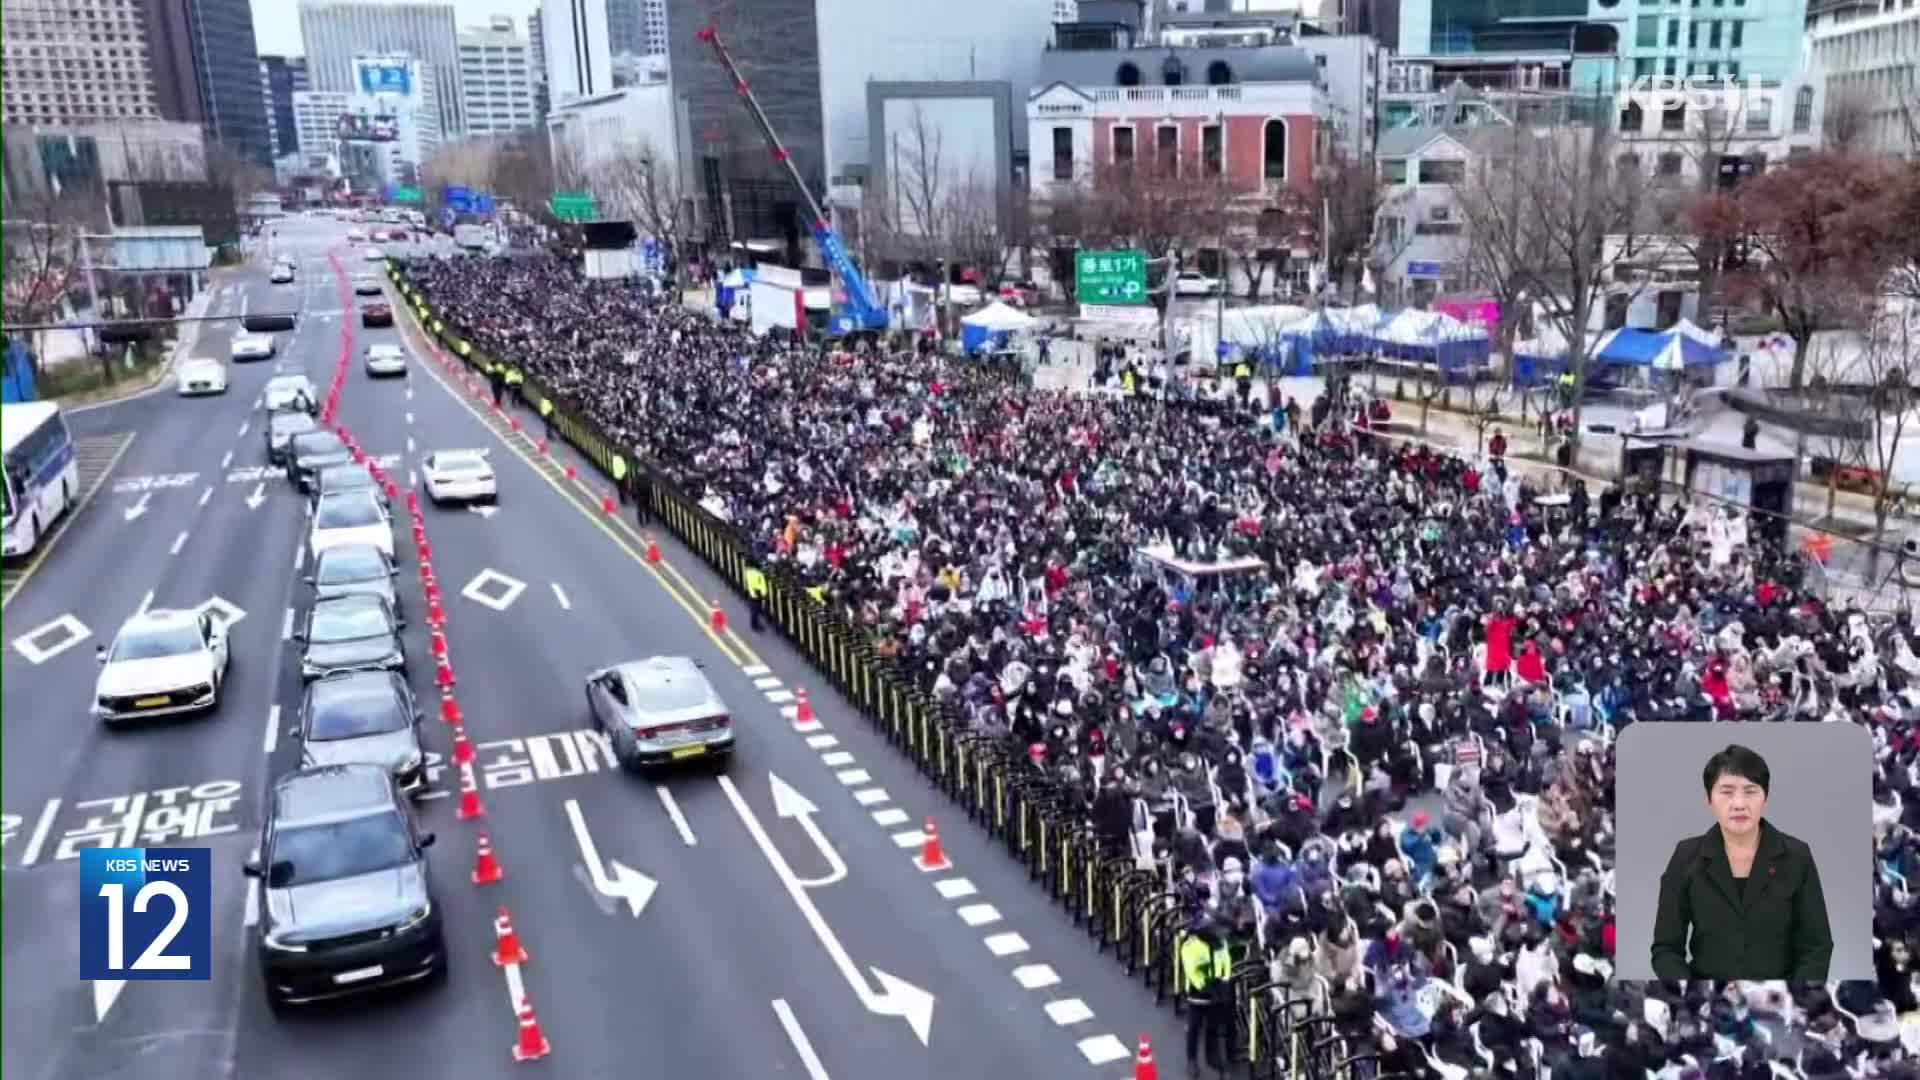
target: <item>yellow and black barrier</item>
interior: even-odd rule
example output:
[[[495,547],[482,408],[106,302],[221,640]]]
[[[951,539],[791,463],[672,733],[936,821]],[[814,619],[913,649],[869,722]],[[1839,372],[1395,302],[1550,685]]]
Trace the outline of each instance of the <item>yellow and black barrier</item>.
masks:
[[[1128,975],[1142,978],[1160,1001],[1180,1002],[1177,955],[1186,917],[1159,868],[1147,869],[1124,847],[1105,845],[1092,829],[1083,797],[1037,767],[1004,735],[972,729],[956,707],[941,702],[883,653],[879,641],[783,565],[766,566],[768,620],[795,645],[798,652],[977,825],[995,837],[1102,952],[1110,952]],[[645,458],[605,435],[572,403],[528,375],[521,389],[524,400],[539,411],[550,401],[552,430],[611,480],[616,457],[635,463],[651,480],[649,511],[744,598],[746,569],[754,562],[752,546],[739,527],[713,516]],[[1274,994],[1258,946],[1249,940],[1233,977],[1235,1061],[1250,1063],[1252,1076],[1300,1079],[1315,1041],[1310,1025],[1328,1020]],[[431,299],[412,285],[401,267],[389,265],[395,281],[420,313],[422,325],[476,371],[496,360],[463,332],[431,314]]]

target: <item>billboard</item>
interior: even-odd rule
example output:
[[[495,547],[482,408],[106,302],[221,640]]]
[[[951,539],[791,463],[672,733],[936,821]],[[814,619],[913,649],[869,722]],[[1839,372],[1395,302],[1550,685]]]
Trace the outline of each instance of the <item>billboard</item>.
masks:
[[[363,113],[344,113],[339,117],[337,135],[340,140],[350,142],[392,142],[398,138],[398,117],[391,114]]]
[[[356,81],[360,93],[369,95],[380,94],[396,95],[411,98],[413,91],[412,66],[408,60],[393,58],[356,58],[354,62],[356,70]]]

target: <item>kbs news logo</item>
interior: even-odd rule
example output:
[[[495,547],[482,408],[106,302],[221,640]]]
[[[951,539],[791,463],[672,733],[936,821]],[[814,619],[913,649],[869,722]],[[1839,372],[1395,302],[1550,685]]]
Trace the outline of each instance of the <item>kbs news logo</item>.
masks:
[[[1622,85],[1616,96],[1617,106],[1622,109],[1637,105],[1644,115],[1657,116],[1672,110],[1682,109],[1703,114],[1718,110],[1727,115],[1736,115],[1748,108],[1771,108],[1774,90],[1763,87],[1760,81],[1752,78],[1648,75],[1636,78]]]

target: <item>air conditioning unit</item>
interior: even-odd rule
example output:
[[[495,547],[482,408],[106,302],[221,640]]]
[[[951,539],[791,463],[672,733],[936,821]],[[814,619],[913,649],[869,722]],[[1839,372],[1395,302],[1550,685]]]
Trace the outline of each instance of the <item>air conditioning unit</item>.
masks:
[[[1444,203],[1429,205],[1426,215],[1428,221],[1434,223],[1445,223],[1451,221],[1451,206]]]

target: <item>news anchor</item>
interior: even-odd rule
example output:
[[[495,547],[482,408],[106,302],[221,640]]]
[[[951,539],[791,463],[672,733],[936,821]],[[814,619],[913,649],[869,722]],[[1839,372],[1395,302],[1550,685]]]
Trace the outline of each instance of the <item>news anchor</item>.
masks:
[[[1662,876],[1651,948],[1651,965],[1657,977],[1667,980],[1787,980],[1825,983],[1834,946],[1815,859],[1806,843],[1777,829],[1764,819],[1771,773],[1763,757],[1742,745],[1730,745],[1709,759],[1703,771],[1706,801],[1717,823],[1702,834],[1679,841]]]

